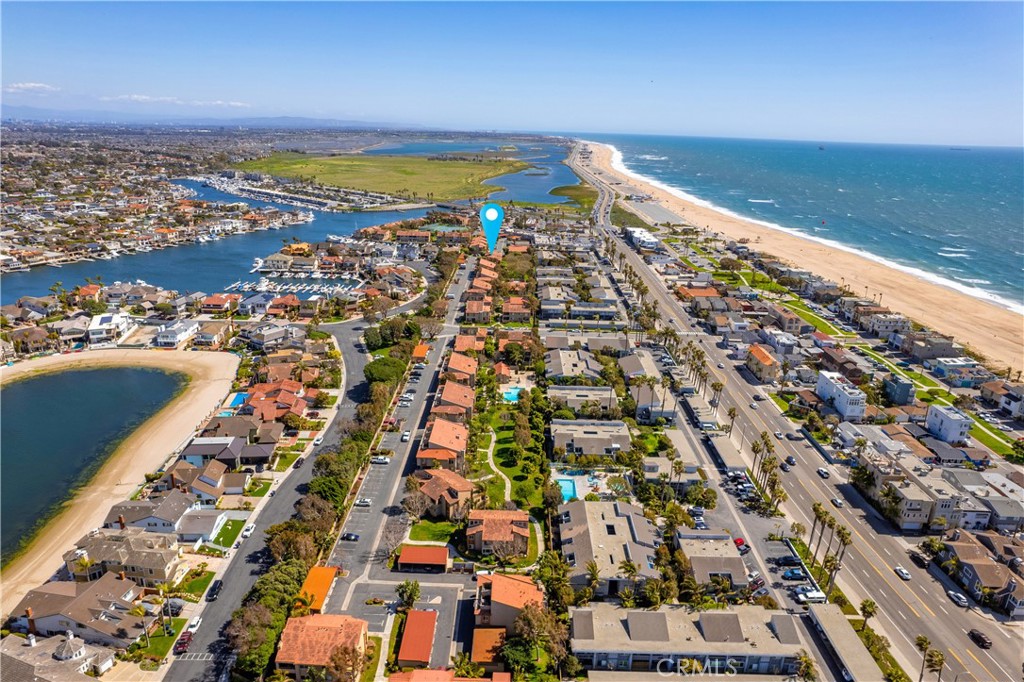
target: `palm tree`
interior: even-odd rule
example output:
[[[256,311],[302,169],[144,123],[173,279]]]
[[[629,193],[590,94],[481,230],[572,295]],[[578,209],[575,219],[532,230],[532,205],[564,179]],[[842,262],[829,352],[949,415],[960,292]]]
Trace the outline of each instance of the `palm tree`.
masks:
[[[754,456],[753,468],[752,471],[757,471],[759,457],[763,450],[763,446],[759,440],[754,440],[750,445],[751,450]]]
[[[877,603],[870,599],[865,599],[860,602],[859,610],[861,615],[864,619],[862,626],[862,630],[867,627],[868,620],[877,614],[878,608]]]
[[[725,386],[721,381],[716,381],[711,384],[711,388],[713,393],[712,403],[713,402],[715,406],[715,413],[717,414],[720,398],[720,396]]]
[[[146,648],[150,647],[150,639],[148,629],[145,618],[147,614],[146,610],[142,604],[138,604],[128,611],[128,614],[142,619],[143,627],[143,632],[146,643]]]
[[[937,681],[942,679],[941,678],[942,671],[944,667],[945,658],[944,653],[936,649],[933,649],[928,651],[925,657],[925,666],[929,672],[938,673]]]
[[[293,682],[293,679],[290,674],[281,669],[274,669],[270,676],[267,678],[267,682]]]
[[[309,615],[311,606],[313,600],[313,596],[306,592],[302,592],[301,594],[295,597],[295,601],[291,611],[291,617],[299,617]]]
[[[585,566],[588,586],[596,593],[601,581],[600,568],[595,560],[589,560]]]
[[[827,526],[834,527],[835,522],[830,512],[826,511],[823,511],[822,518],[822,526],[819,532],[818,539],[812,558],[812,565],[816,562],[816,558],[822,542],[825,528]]]
[[[630,581],[632,587],[635,589],[635,582],[640,568],[631,559],[623,559],[618,566],[619,573],[624,577]]]
[[[841,568],[841,565],[836,555],[829,553],[823,559],[822,567],[828,577],[827,586],[825,592],[826,595],[831,595],[835,577]]]
[[[451,666],[456,677],[469,678],[482,678],[485,672],[483,666],[471,660],[471,656],[468,652],[462,651],[451,657]]]
[[[799,538],[803,536],[806,532],[806,527],[801,523],[795,520],[790,527],[790,531],[795,537]]]
[[[815,668],[815,664],[813,659],[806,650],[801,649],[797,655],[797,665],[796,674],[799,679],[808,682],[814,682],[817,678],[817,673]]]
[[[931,641],[926,635],[918,635],[915,640],[915,646],[922,654],[922,664],[918,682],[922,681],[925,670],[925,666],[927,659],[927,655],[930,649]]]
[[[812,505],[812,512],[814,519],[808,541],[808,549],[813,542],[814,537],[818,524],[823,521],[823,516],[825,511],[823,505],[819,502],[814,502]]]
[[[738,412],[736,406],[730,406],[726,412],[729,422],[728,428],[730,435]]]
[[[960,561],[957,556],[953,555],[946,561],[941,564],[941,567],[946,570],[948,575],[953,576],[959,571],[960,565]]]
[[[839,562],[842,562],[847,548],[852,542],[852,533],[847,527],[840,525],[836,531],[840,544]]]

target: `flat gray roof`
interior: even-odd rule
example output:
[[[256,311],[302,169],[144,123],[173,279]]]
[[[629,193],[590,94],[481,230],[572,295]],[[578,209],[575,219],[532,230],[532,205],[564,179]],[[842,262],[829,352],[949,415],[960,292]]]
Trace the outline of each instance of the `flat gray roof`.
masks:
[[[876,682],[882,678],[882,674],[878,666],[868,652],[839,606],[832,604],[815,604],[810,606],[809,610],[812,621],[816,623],[836,657],[849,674],[852,682]]]

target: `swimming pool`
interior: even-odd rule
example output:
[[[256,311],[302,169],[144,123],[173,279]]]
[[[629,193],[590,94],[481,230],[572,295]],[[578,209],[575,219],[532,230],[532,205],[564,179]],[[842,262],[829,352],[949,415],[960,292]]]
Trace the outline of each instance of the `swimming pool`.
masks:
[[[238,392],[233,395],[230,402],[227,406],[230,407],[238,407],[244,403],[247,396],[247,393]]]
[[[234,411],[230,410],[226,410],[217,413],[218,418],[219,417],[228,417],[235,416],[235,415]]]
[[[578,498],[577,494],[575,481],[572,479],[559,478],[556,481],[562,492],[563,501],[567,502],[575,498]]]
[[[522,387],[513,386],[506,389],[503,393],[503,397],[505,402],[512,403],[518,402],[518,398],[521,391],[523,390]]]

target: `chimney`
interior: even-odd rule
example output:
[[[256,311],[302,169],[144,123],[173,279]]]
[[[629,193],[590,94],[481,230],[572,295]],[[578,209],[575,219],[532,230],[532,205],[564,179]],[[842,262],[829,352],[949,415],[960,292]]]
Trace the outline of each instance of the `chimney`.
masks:
[[[125,518],[123,515],[119,515],[118,518],[118,523],[121,530],[127,529],[126,528],[126,523]]]
[[[126,579],[126,575],[124,571],[120,571],[118,574],[118,575],[119,580],[123,580],[122,581]]]
[[[33,610],[30,606],[25,609],[25,615],[27,622],[28,629],[30,636],[35,634],[35,622],[33,616]],[[34,636],[31,643],[34,647]]]
[[[173,489],[177,487],[175,474],[172,470],[172,472],[170,472],[170,489]]]

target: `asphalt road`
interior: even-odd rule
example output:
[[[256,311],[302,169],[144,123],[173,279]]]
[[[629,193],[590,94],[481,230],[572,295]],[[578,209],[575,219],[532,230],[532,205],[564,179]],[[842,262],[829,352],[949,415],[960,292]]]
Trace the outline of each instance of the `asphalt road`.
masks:
[[[790,520],[800,520],[809,530],[814,523],[810,505],[817,500],[853,532],[854,543],[847,550],[837,582],[854,604],[869,597],[881,607],[871,626],[889,637],[893,653],[910,675],[920,667],[921,656],[913,643],[918,634],[929,636],[933,647],[946,651],[947,678],[969,671],[979,680],[1016,680],[1024,660],[1024,640],[1019,624],[1004,624],[977,609],[966,610],[955,607],[945,594],[947,586],[941,577],[912,565],[906,553],[918,541],[902,537],[846,484],[846,473],[828,464],[809,444],[784,440],[776,442],[776,456],[782,459],[793,454],[799,464],[782,479],[790,501],[782,506]],[[749,374],[735,371],[725,349],[715,346],[716,337],[701,333],[700,344],[707,354],[710,384],[717,380],[725,385],[719,408],[723,414],[732,404],[739,411],[732,439],[749,443],[753,434],[793,431],[793,426],[770,401],[762,401],[756,410],[749,407],[753,393],[766,393],[766,389],[749,381]],[[677,330],[690,330],[693,321],[646,263],[618,235],[608,219],[614,191],[577,163],[574,168],[600,190],[594,210],[598,228],[610,235],[635,271],[643,278],[666,323],[674,318]],[[972,628],[979,628],[993,639],[992,649],[979,649],[965,634]],[[897,565],[902,565],[912,573],[912,581],[902,581],[892,570]],[[838,496],[851,502],[842,509],[835,509],[828,500]],[[833,474],[825,481],[814,471],[823,466]],[[723,371],[716,367],[720,362],[727,366]]]

